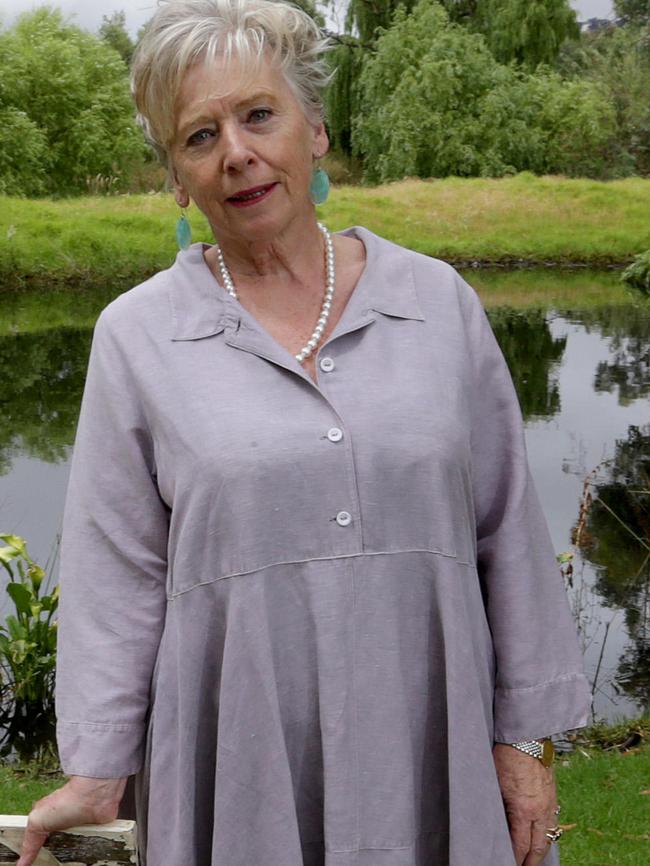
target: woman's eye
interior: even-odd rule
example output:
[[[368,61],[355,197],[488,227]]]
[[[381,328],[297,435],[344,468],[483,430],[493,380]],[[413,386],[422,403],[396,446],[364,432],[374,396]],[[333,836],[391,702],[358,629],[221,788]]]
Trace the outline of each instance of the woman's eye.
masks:
[[[214,134],[212,130],[206,129],[201,129],[194,133],[189,136],[188,141],[188,145],[198,145],[203,143],[211,138]]]
[[[259,123],[263,122],[268,119],[271,115],[271,110],[266,108],[259,108],[252,111],[249,116],[249,120],[254,123]]]

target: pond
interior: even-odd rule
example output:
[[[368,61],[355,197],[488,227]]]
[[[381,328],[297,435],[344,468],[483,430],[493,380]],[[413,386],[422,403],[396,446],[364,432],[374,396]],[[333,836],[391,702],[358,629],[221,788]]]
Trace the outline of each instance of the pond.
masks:
[[[594,692],[594,716],[608,721],[637,714],[650,706],[650,408],[650,308],[624,302],[607,305],[599,293],[598,302],[586,309],[552,306],[518,309],[498,306],[489,315],[513,375],[525,418],[531,468],[549,524],[556,552],[573,552],[573,560],[564,567],[569,596],[580,630]],[[64,326],[51,307],[51,327],[41,302],[38,325],[0,337],[0,366],[3,382],[0,400],[0,530],[25,536],[33,557],[42,564],[55,555],[71,451],[91,336],[90,324],[105,299],[85,298],[75,313],[69,298]],[[505,274],[480,278],[510,297],[517,295],[512,286],[534,285],[536,277]],[[4,592],[0,594],[0,618],[9,611]]]

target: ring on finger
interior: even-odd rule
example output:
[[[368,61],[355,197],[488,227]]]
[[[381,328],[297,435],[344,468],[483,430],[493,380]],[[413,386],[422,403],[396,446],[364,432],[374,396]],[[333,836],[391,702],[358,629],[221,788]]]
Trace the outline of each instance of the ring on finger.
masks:
[[[547,828],[546,837],[550,842],[554,843],[558,841],[563,834],[563,830],[560,826],[556,826],[552,828]]]

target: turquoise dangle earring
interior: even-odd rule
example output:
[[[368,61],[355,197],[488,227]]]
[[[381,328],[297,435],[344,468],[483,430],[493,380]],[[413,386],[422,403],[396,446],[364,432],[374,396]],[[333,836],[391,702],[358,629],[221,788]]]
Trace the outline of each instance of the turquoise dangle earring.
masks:
[[[178,246],[180,250],[186,250],[190,245],[192,241],[191,228],[186,216],[184,207],[182,210],[176,226],[176,238]]]
[[[329,178],[327,173],[322,167],[315,167],[313,171],[309,190],[312,202],[316,205],[323,204],[327,199],[329,194],[330,184]]]

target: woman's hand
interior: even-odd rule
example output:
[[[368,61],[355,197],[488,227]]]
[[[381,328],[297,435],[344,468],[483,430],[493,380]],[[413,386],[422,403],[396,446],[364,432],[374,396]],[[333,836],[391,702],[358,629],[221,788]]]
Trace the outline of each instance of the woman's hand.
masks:
[[[77,776],[71,776],[65,785],[35,803],[29,815],[20,856],[16,866],[31,866],[50,833],[70,828],[78,825],[97,823],[109,823],[117,817],[119,805],[128,779],[99,779]]]
[[[542,765],[541,761],[505,744],[496,744],[492,750],[509,826],[517,866],[539,866],[548,854],[550,842],[545,833],[557,825],[557,798],[553,770]]]

